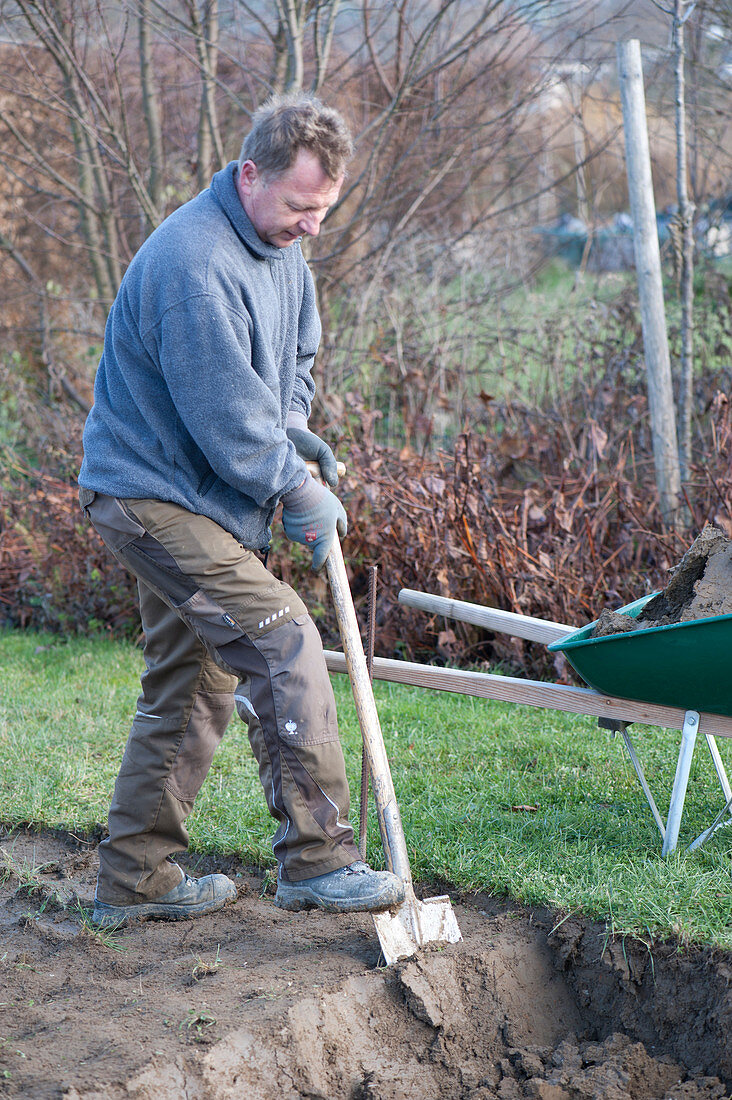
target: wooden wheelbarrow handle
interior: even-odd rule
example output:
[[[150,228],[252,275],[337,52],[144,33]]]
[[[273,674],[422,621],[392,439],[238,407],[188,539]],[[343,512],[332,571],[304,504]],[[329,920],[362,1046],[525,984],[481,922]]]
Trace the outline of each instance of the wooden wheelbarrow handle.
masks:
[[[492,630],[528,640],[547,644],[565,637],[578,628],[563,624],[453,599],[407,589],[401,589],[398,598],[401,604],[456,620],[466,622]]]

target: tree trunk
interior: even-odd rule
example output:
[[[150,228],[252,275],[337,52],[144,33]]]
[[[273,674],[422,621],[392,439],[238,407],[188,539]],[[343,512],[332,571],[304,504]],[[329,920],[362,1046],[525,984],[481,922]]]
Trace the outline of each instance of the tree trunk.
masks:
[[[208,186],[213,166],[217,169],[223,166],[224,160],[223,146],[219,130],[215,96],[219,25],[218,12],[218,0],[204,0],[201,18],[197,6],[197,0],[190,0],[191,27],[195,36],[196,50],[201,83],[197,148],[197,182],[199,191]]]
[[[693,403],[693,275],[694,247],[693,228],[694,206],[689,200],[688,182],[684,69],[685,62],[684,23],[689,13],[683,14],[688,0],[675,0],[673,26],[675,77],[676,169],[678,220],[680,233],[679,278],[679,291],[681,303],[681,344],[679,401],[680,423],[680,462],[682,480],[688,479],[691,461],[691,419]]]
[[[150,37],[150,19],[149,0],[139,0],[138,24],[139,62],[143,108],[148,138],[149,154],[149,165],[148,188],[151,200],[158,215],[154,225],[148,216],[146,221],[151,231],[163,217],[164,159],[159,94],[154,78],[154,62],[152,56]]]
[[[284,40],[285,58],[280,58],[280,70],[284,65],[284,90],[290,92],[298,92],[302,90],[304,73],[303,47],[304,43],[304,27],[307,14],[305,0],[276,0],[279,23],[277,41]],[[280,28],[282,32],[282,39],[279,33]]]

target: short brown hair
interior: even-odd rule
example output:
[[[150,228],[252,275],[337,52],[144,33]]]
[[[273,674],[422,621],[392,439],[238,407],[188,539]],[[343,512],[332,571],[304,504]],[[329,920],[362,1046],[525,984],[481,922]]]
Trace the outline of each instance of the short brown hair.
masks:
[[[307,149],[317,157],[326,175],[334,182],[344,174],[346,165],[353,154],[353,143],[348,126],[338,111],[325,105],[314,96],[302,93],[273,96],[257,109],[253,117],[251,130],[243,141],[238,166],[250,159],[262,174],[278,175],[290,168],[301,148]]]

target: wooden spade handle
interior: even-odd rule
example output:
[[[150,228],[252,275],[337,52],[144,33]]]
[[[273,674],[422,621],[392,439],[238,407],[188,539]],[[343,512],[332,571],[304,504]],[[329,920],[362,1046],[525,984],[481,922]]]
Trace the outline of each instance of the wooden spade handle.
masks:
[[[336,537],[326,562],[326,566],[357,712],[369,764],[379,825],[388,868],[410,886],[412,882],[405,839],[391,774],[352,598],[340,541]]]
[[[312,476],[318,480],[322,480],[321,477],[320,468],[318,463],[313,461],[308,461],[306,464],[307,469]],[[341,461],[337,461],[337,472],[339,479],[346,475],[346,465]]]
[[[337,536],[327,557],[326,566],[347,667],[370,770],[378,821],[388,869],[400,877],[411,891],[412,880],[404,834],[370,678],[340,542]],[[318,463],[308,461],[307,466],[312,476],[321,481]],[[338,462],[338,476],[343,477],[346,471],[345,464]]]

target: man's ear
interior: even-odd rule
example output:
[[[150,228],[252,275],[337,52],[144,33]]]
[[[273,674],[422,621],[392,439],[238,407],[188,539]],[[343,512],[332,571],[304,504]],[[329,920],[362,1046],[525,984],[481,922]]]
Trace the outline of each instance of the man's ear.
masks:
[[[258,171],[254,162],[250,160],[246,160],[240,167],[237,178],[237,187],[240,197],[246,195],[250,194],[253,186],[258,177]]]

